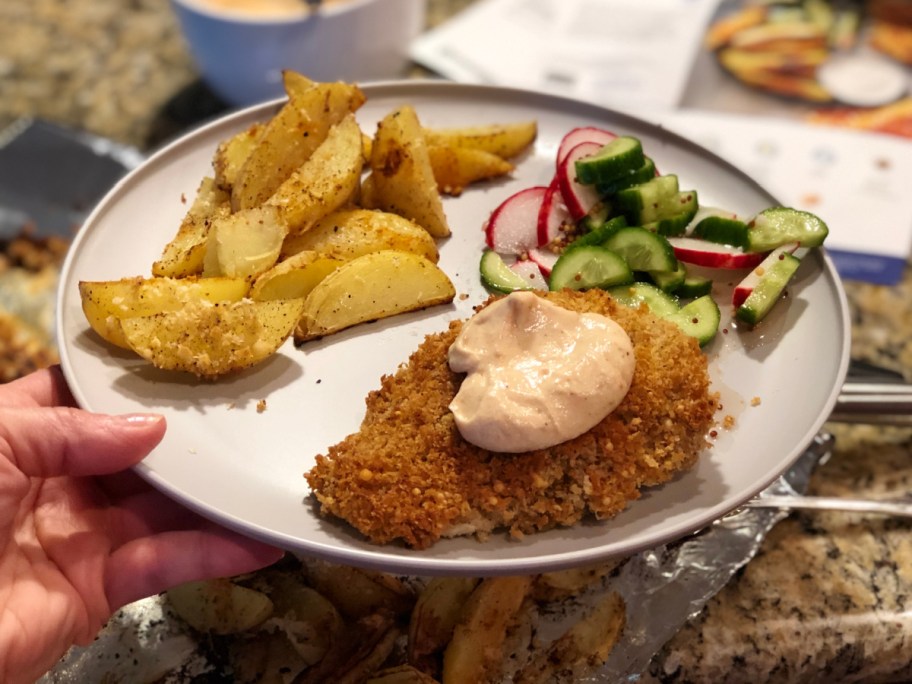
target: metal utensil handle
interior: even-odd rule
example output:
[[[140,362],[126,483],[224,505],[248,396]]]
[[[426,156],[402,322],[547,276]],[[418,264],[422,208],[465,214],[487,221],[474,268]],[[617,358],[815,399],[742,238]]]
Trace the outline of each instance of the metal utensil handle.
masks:
[[[912,385],[902,382],[859,382],[847,381],[844,385],[829,419],[834,422],[857,423],[857,422],[896,425],[912,425]]]
[[[765,496],[748,501],[744,507],[757,508],[772,508],[796,510],[820,510],[846,512],[869,513],[905,517],[912,517],[912,502],[903,500],[868,500],[833,497],[798,496]]]

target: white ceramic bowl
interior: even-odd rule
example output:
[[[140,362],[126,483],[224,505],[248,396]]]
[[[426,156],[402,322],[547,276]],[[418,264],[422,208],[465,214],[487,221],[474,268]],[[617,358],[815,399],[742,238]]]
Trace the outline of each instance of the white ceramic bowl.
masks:
[[[231,105],[242,106],[274,98],[283,94],[281,75],[282,69],[292,69],[318,81],[363,81],[400,77],[408,61],[408,48],[411,41],[425,26],[425,0],[341,0],[309,13],[303,0],[300,15],[266,16],[221,9],[202,0],[171,0],[185,38],[203,78],[216,94]]]

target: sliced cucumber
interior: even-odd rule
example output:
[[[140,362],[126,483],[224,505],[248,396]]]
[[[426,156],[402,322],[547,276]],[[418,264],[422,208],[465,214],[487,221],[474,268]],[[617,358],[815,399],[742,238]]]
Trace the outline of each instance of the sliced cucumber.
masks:
[[[740,306],[734,311],[737,318],[754,326],[765,317],[779,299],[791,279],[800,265],[800,259],[787,252],[780,252],[767,257],[755,271],[762,273],[757,280],[751,292]]]
[[[713,282],[711,278],[695,275],[687,274],[681,283],[675,291],[676,295],[682,298],[695,298],[710,294],[712,290]]]
[[[696,224],[692,232],[692,236],[716,243],[729,245],[746,249],[748,244],[748,225],[743,221],[733,218],[721,216],[707,216]]]
[[[682,262],[678,261],[675,269],[671,271],[651,271],[647,274],[652,282],[664,292],[679,295],[678,291],[686,280],[687,276],[686,265]]]
[[[641,226],[655,221],[664,216],[672,214],[679,189],[677,176],[673,174],[657,176],[645,182],[620,191],[613,197],[616,210],[625,216],[629,224]]]
[[[624,174],[610,181],[601,183],[596,183],[595,188],[598,194],[602,197],[609,197],[619,191],[647,181],[656,176],[656,170],[655,165],[652,159],[645,156],[643,165]]]
[[[809,212],[783,207],[774,207],[762,211],[752,219],[748,225],[746,251],[755,252],[766,252],[786,244],[797,243],[806,248],[819,247],[828,235],[828,227],[820,218]]]
[[[479,268],[482,281],[485,286],[498,292],[507,293],[520,290],[528,290],[533,288],[528,281],[509,267],[498,253],[487,248],[482,255]]]
[[[620,136],[606,144],[594,155],[582,158],[575,162],[575,171],[578,182],[586,184],[608,183],[641,167],[644,162],[644,157],[641,144],[638,139],[628,136]]]
[[[677,299],[652,284],[641,282],[631,283],[631,284],[612,287],[608,291],[617,301],[626,306],[635,308],[645,303],[653,314],[659,317],[664,318],[677,314],[680,309]]]
[[[683,235],[697,212],[699,207],[698,193],[694,190],[678,192],[675,196],[676,201],[667,203],[661,210],[662,215],[654,221],[645,224],[642,226],[663,236],[675,237]]]
[[[566,288],[577,290],[609,287],[634,281],[632,271],[623,258],[617,254],[603,247],[594,245],[587,245],[565,251],[557,261],[552,269],[549,286],[553,292]]]
[[[672,247],[665,238],[642,227],[628,226],[617,230],[602,242],[603,246],[615,252],[624,258],[630,268],[635,271],[648,272],[654,271],[667,272],[675,271],[678,263]]]
[[[713,339],[718,330],[721,318],[721,314],[718,305],[710,295],[704,295],[681,307],[677,313],[666,317],[669,321],[675,323],[685,333],[696,338],[701,347],[705,345]]]
[[[611,219],[593,228],[576,239],[567,248],[567,250],[589,245],[600,245],[606,240],[615,232],[620,229],[627,226],[626,221],[622,215]]]

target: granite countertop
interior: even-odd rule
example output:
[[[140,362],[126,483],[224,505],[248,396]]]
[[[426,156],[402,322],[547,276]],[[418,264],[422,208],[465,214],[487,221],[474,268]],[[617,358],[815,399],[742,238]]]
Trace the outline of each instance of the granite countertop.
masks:
[[[772,529],[758,555],[664,649],[644,679],[679,682],[910,681],[912,672],[912,520],[839,513],[796,513]],[[106,136],[147,151],[192,125],[223,112],[226,107],[201,84],[165,0],[32,0],[0,3],[0,125],[23,116],[39,117]],[[897,496],[912,492],[912,428],[827,424],[836,438],[836,452],[814,472],[810,493],[837,496]],[[912,381],[912,276],[910,270],[901,284],[891,288],[846,282],[853,319],[853,357],[898,371]],[[467,0],[430,0],[429,23],[433,24],[472,2]]]

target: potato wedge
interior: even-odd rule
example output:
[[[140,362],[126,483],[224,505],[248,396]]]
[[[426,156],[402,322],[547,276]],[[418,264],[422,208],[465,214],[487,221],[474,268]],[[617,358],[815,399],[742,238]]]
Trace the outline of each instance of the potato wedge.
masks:
[[[218,187],[230,195],[232,188],[236,182],[245,162],[255,148],[266,125],[259,123],[251,126],[219,144],[213,159],[213,168],[215,172],[215,182]]]
[[[258,591],[238,585],[226,578],[189,582],[166,591],[166,601],[178,615],[193,628],[199,631],[220,634],[233,634],[251,629],[265,621],[273,613],[273,604],[269,597]]]
[[[272,355],[290,335],[302,312],[304,300],[279,300],[260,302],[247,299],[238,302],[191,302],[179,311],[122,319],[121,324],[124,336],[131,348],[158,368],[191,373],[201,378],[211,379],[255,365]]]
[[[439,257],[438,249],[435,240],[424,229],[414,222],[392,213],[375,210],[359,209],[345,209],[336,211],[321,219],[309,230],[301,234],[288,237],[282,247],[282,256],[288,256],[304,251],[315,251],[332,258],[350,260],[365,254],[386,249],[408,252],[420,255],[436,263]]]
[[[262,625],[267,629],[276,629],[285,635],[307,666],[312,666],[321,660],[338,639],[343,638],[344,624],[343,619],[333,604],[324,596],[312,588],[293,581],[291,577],[278,575],[271,594],[274,606],[273,616]]]
[[[326,563],[319,561],[312,561],[307,564],[306,576],[310,584],[328,599],[344,614],[350,618],[358,618],[378,613],[393,615],[404,613],[414,604],[415,598],[407,586],[393,576],[354,567]]]
[[[280,211],[276,207],[264,206],[242,210],[234,214],[214,219],[209,230],[203,264],[203,276],[208,277],[222,276],[226,277],[252,279],[273,267],[277,261],[288,230]]]
[[[375,673],[368,678],[365,684],[438,684],[436,680],[417,669],[408,665],[402,665],[393,667],[386,668]]]
[[[217,218],[227,216],[230,211],[228,194],[218,186],[216,180],[207,176],[200,184],[196,197],[178,229],[176,236],[166,245],[160,258],[152,264],[152,274],[156,276],[180,278],[198,274],[202,272],[208,234],[212,221]]]
[[[489,682],[500,673],[503,652],[503,646],[508,628],[515,619],[531,586],[532,578],[527,576],[485,578],[471,594],[451,640],[444,653],[442,683],[447,684],[461,684],[465,682]]]
[[[535,577],[532,593],[533,598],[538,601],[555,601],[565,599],[581,593],[589,587],[600,581],[623,563],[625,559],[613,559],[592,564],[540,574]]]
[[[471,183],[503,176],[513,171],[513,164],[494,154],[486,151],[472,148],[433,144],[428,146],[429,157],[439,192],[457,197]]]
[[[611,593],[599,602],[591,612],[546,648],[538,650],[512,680],[517,684],[546,684],[556,681],[559,675],[571,674],[574,681],[581,679],[595,668],[604,664],[619,638],[626,622],[626,608],[623,599],[616,593]]]
[[[370,192],[362,192],[362,204],[368,208],[380,209],[409,218],[423,227],[434,237],[447,237],[450,232],[435,178],[423,132],[417,115],[411,106],[403,106],[387,115],[379,122],[372,146],[370,168]]]
[[[120,319],[178,310],[190,302],[198,300],[212,302],[235,302],[245,297],[249,289],[249,283],[241,279],[221,278],[196,279],[147,278],[137,277],[111,281],[83,281],[79,283],[82,308],[88,322],[94,331],[111,344],[129,349],[130,345],[123,335]]]
[[[363,92],[354,84],[340,83],[314,83],[293,72],[285,72],[285,82],[289,99],[265,126],[254,147],[244,163],[232,188],[231,202],[234,210],[258,206],[264,202],[304,163],[326,139],[331,128],[358,109],[366,101]],[[358,150],[360,156],[361,148],[359,143]]]
[[[307,297],[302,318],[294,333],[296,341],[303,341],[327,335],[367,321],[371,321],[452,301],[455,295],[455,288],[447,276],[437,265],[421,256],[403,252],[387,250],[364,255],[346,263],[321,281]]]
[[[251,287],[249,295],[252,299],[263,301],[270,300],[304,298],[328,275],[345,263],[344,260],[327,257],[317,251],[303,251],[279,263],[258,277]]]
[[[269,199],[266,206],[280,207],[291,234],[304,232],[320,219],[344,205],[358,189],[363,162],[361,147],[361,132],[353,115],[349,114],[330,130],[325,140],[302,165],[287,178]]]
[[[424,132],[427,145],[441,145],[449,147],[466,148],[484,151],[506,159],[516,156],[527,149],[537,137],[537,121],[532,120],[520,122],[491,124],[467,127],[443,128],[426,128]]]
[[[442,652],[448,644],[468,598],[481,580],[470,577],[436,577],[430,580],[420,595],[411,613],[409,627],[407,652],[408,662],[424,670],[428,669],[428,661],[434,660],[435,654]]]

